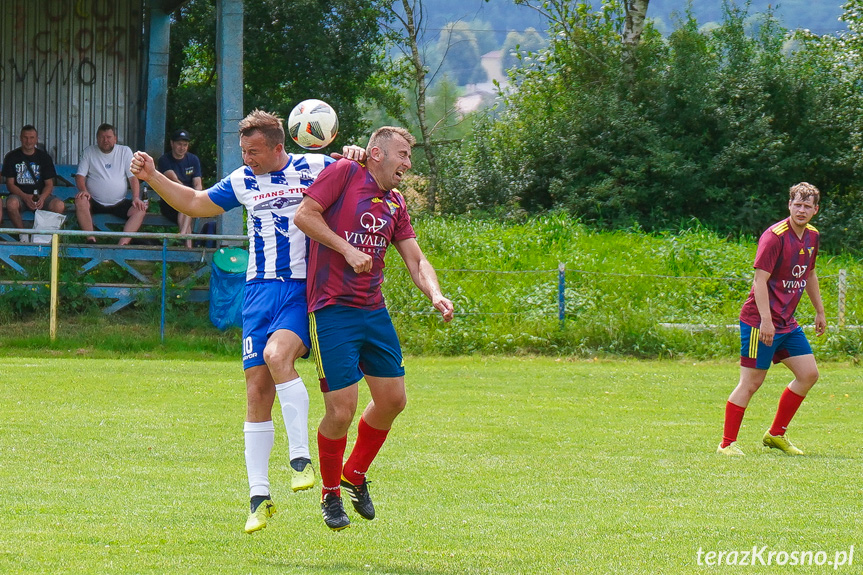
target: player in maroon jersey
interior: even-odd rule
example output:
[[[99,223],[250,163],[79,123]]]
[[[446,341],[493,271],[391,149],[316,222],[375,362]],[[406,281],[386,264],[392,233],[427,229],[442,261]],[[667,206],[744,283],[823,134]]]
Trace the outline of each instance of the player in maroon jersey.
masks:
[[[789,217],[769,227],[760,237],[754,265],[755,275],[753,286],[740,314],[741,342],[741,373],[739,383],[729,397],[726,406],[723,439],[716,451],[720,454],[734,456],[744,455],[736,442],[746,408],[751,398],[763,383],[771,363],[782,362],[793,372],[794,378],[782,394],[772,426],[764,434],[762,441],[765,446],[778,449],[790,455],[802,455],[803,451],[792,444],[786,435],[786,429],[807,394],[819,377],[817,366],[809,343],[794,314],[803,292],[807,294],[815,310],[815,332],[818,337],[826,331],[826,320],[815,267],[819,246],[819,233],[809,222],[819,210],[820,191],[814,186],[803,181],[791,187],[789,193]]]
[[[385,440],[394,420],[406,405],[403,356],[381,292],[385,253],[391,242],[401,255],[413,280],[447,322],[453,318],[453,303],[442,295],[435,271],[419,248],[402,195],[394,189],[411,166],[412,135],[402,128],[382,127],[372,135],[367,148],[367,165],[341,160],[326,168],[308,189],[295,217],[295,225],[310,238],[307,290],[312,347],[325,404],[325,414],[318,428],[320,471],[323,486],[321,508],[326,525],[337,531],[351,524],[342,504],[341,487],[348,491],[356,511],[366,519],[374,519],[375,512],[367,487],[366,472]],[[358,424],[357,438],[348,460],[343,464],[348,432],[358,404],[358,382],[365,377],[372,397]]]

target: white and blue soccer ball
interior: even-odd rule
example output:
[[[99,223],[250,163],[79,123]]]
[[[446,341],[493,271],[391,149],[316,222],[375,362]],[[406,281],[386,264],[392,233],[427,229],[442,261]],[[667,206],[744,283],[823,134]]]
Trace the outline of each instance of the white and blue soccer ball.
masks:
[[[330,144],[337,135],[339,127],[338,118],[334,109],[328,103],[315,99],[309,99],[301,102],[294,107],[288,118],[288,132],[291,138],[302,148],[312,150],[323,148]]]

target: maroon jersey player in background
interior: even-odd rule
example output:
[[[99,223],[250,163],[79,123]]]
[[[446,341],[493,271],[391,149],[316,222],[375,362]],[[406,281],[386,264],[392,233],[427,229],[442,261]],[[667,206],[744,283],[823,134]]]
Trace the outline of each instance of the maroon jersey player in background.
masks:
[[[789,189],[789,217],[769,227],[760,237],[754,265],[755,275],[753,286],[740,314],[741,342],[741,371],[739,383],[729,397],[726,405],[724,435],[717,452],[724,455],[737,456],[745,455],[736,443],[745,410],[751,398],[763,383],[771,363],[783,362],[792,372],[795,377],[782,393],[772,426],[763,434],[762,443],[768,447],[778,449],[789,455],[802,455],[803,451],[792,444],[784,432],[807,394],[819,377],[817,366],[809,343],[794,314],[803,292],[807,294],[815,310],[815,333],[819,336],[826,331],[826,320],[815,267],[820,237],[818,231],[808,223],[819,210],[820,191],[814,186],[802,181]]]

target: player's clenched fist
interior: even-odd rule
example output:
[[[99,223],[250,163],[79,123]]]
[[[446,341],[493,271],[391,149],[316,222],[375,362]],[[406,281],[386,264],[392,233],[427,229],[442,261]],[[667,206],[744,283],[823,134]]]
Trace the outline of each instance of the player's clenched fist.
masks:
[[[130,168],[131,172],[140,180],[149,180],[153,175],[155,171],[155,163],[152,157],[145,152],[137,151],[133,156]]]
[[[373,263],[373,258],[368,254],[362,252],[354,248],[346,254],[346,261],[352,268],[355,273],[362,273],[371,271]]]

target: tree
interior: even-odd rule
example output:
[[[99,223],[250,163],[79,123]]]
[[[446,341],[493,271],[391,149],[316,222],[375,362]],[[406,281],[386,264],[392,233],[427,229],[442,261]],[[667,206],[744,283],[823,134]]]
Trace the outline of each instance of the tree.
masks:
[[[526,59],[546,48],[548,44],[541,34],[533,28],[528,27],[523,33],[512,31],[508,33],[502,48],[502,65],[504,70],[523,65]]]
[[[324,3],[313,0],[244,0],[244,106],[247,110],[262,108],[286,118],[295,104],[304,99],[315,98],[325,100],[338,111],[341,132],[333,145],[337,149],[345,142],[366,142],[369,127],[363,119],[363,101],[383,101],[394,98],[394,90],[384,79],[386,65],[384,35],[379,26],[383,0],[334,0]],[[194,132],[196,149],[215,150],[215,105],[214,0],[191,0],[175,13],[172,28],[169,116],[172,125],[181,125]],[[212,164],[214,159],[202,156],[203,165]]]
[[[216,96],[215,75],[216,71],[215,52],[216,18],[214,1],[193,0],[174,13],[171,29],[168,80],[167,133],[180,128],[190,131],[193,137],[192,150],[200,158],[205,181],[212,181],[216,174]]]
[[[475,33],[469,27],[467,23],[461,21],[448,23],[440,34],[437,47],[438,53],[443,54],[443,64],[442,71],[446,74],[458,85],[474,84],[486,80],[486,74],[481,65],[481,54]]]
[[[624,48],[623,52],[624,66],[630,77],[634,71],[633,69],[636,60],[634,52],[640,42],[644,29],[649,0],[625,0],[625,26],[622,39]]]
[[[391,35],[399,48],[406,57],[405,61],[406,65],[402,68],[399,80],[413,84],[415,109],[421,137],[421,145],[424,151],[429,168],[429,182],[426,199],[428,209],[433,212],[436,206],[437,196],[437,169],[435,155],[431,140],[431,128],[428,124],[426,114],[426,95],[428,88],[425,60],[420,46],[419,39],[425,17],[423,3],[419,0],[401,0],[401,7],[405,13],[399,12],[391,3],[389,7],[389,16],[400,23],[402,29],[389,28]]]
[[[433,135],[438,124],[431,125],[427,112],[427,97],[430,81],[441,72],[440,65],[431,75],[428,65],[429,60],[428,53],[421,41],[425,31],[426,11],[422,0],[402,0],[398,2],[392,0],[387,4],[383,14],[384,24],[388,31],[390,39],[403,56],[396,64],[393,78],[396,84],[407,87],[412,95],[411,108],[415,112],[420,136],[420,144],[428,164],[428,186],[426,190],[426,204],[428,210],[434,212],[437,207],[438,185],[439,173]],[[452,45],[448,41],[439,45],[445,55]],[[457,112],[454,107],[445,112],[444,118]],[[479,64],[479,56],[477,47],[477,64]],[[475,37],[472,44],[476,46]]]
[[[623,35],[623,42],[624,46],[629,47],[637,46],[640,42],[644,29],[649,0],[625,0],[625,7],[626,14],[625,19],[625,27]]]
[[[724,2],[724,18],[715,28],[705,29],[688,12],[668,37],[662,37],[647,23],[629,63],[625,57],[626,13],[621,2],[608,0],[596,11],[586,2],[545,1],[539,7],[550,14],[549,47],[528,67],[511,70],[512,87],[499,118],[483,121],[461,153],[466,159],[459,194],[474,203],[472,209],[539,212],[550,209],[565,210],[592,225],[615,228],[635,226],[650,230],[674,229],[694,219],[718,231],[755,234],[783,216],[782,193],[798,181],[810,181],[822,189],[825,227],[825,245],[863,248],[863,227],[861,214],[863,179],[863,122],[858,110],[863,106],[861,61],[863,28],[863,0],[848,1],[849,34],[831,40],[811,35],[790,36],[770,11],[755,19],[731,2]],[[830,227],[842,231],[844,244],[829,238]],[[787,43],[796,36],[798,44],[790,51]]]
[[[474,19],[466,22],[467,27],[474,32],[481,55],[497,49],[500,45],[495,33],[494,26],[486,20]]]

